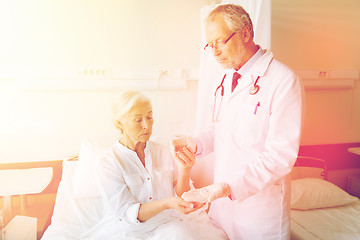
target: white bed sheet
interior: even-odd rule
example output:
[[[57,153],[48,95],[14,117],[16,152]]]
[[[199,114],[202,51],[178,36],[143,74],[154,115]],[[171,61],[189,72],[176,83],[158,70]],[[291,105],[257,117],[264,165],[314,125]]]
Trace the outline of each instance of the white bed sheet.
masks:
[[[142,232],[133,232],[131,237],[126,235],[125,230],[130,229],[125,225],[119,225],[118,221],[111,216],[108,218],[103,215],[104,211],[104,206],[101,197],[77,197],[74,191],[74,182],[78,161],[64,161],[62,178],[59,185],[54,211],[51,220],[51,224],[45,232],[41,240],[115,240],[138,240],[149,239],[153,240],[172,239],[174,232],[181,225],[183,229],[200,234],[198,239],[226,239],[225,234],[214,227],[208,215],[203,211],[200,215],[198,211],[187,215],[180,214],[175,210],[166,210],[147,221],[140,224]],[[160,225],[161,223],[162,227],[158,227],[150,234],[142,234],[150,228],[153,229],[155,225]]]
[[[319,209],[309,210],[304,211],[300,210],[291,210],[291,240],[326,239],[333,239],[350,240],[360,239],[360,200],[343,206]]]

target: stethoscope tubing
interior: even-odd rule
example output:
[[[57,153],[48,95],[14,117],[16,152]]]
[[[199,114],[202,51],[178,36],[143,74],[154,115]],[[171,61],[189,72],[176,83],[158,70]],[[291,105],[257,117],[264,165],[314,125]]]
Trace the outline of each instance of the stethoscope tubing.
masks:
[[[226,77],[226,74],[225,74],[222,79],[221,83],[220,84],[216,89],[214,95],[214,104],[213,109],[212,120],[213,122],[217,122],[217,121],[222,103],[223,98],[224,94],[224,88],[223,84]],[[219,89],[221,90],[220,94],[221,96],[219,108],[219,112],[218,110],[217,114],[215,118],[216,103],[217,97],[217,93]]]
[[[224,88],[223,84],[226,77],[226,75],[225,73],[220,84],[216,89],[214,95],[214,104],[212,117],[213,122],[217,122],[219,120],[217,120],[219,115],[222,102],[224,94]],[[259,79],[260,79],[260,76],[258,76],[255,81],[254,84],[249,91],[249,92],[250,95],[254,95],[258,93],[260,89],[260,86],[257,84]],[[217,93],[220,88],[221,92],[220,93],[221,97],[220,102],[219,109],[217,112],[216,119],[215,116]]]
[[[223,84],[226,77],[226,74],[225,74],[222,79],[221,83],[220,84],[216,89],[214,95],[216,97],[217,92],[221,87],[221,95],[223,98],[224,94],[224,88]]]

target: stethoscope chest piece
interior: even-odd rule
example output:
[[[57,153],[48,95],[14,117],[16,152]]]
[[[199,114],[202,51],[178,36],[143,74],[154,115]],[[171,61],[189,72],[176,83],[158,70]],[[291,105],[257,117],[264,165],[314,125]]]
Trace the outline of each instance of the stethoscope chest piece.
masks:
[[[256,85],[252,86],[252,87],[249,91],[249,92],[251,95],[255,95],[259,90],[260,89],[259,85]]]
[[[250,95],[256,95],[254,94],[258,93],[258,92],[260,88],[258,84],[257,86],[258,79],[259,81],[260,76],[258,76],[254,84],[250,89],[249,91]]]

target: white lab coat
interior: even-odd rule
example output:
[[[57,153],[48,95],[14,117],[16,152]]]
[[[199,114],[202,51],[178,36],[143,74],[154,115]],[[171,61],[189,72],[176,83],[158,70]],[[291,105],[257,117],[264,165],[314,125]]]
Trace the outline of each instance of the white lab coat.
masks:
[[[225,93],[219,116],[219,122],[215,123],[213,129],[197,137],[203,148],[203,155],[214,151],[215,155],[214,170],[214,182],[227,182],[231,189],[231,198],[218,199],[212,203],[209,214],[218,225],[224,229],[230,239],[247,239],[251,240],[270,239],[289,239],[290,188],[288,175],[293,167],[298,153],[302,122],[302,101],[303,90],[299,78],[287,67],[274,59],[271,51],[267,51],[240,80],[235,90],[231,93],[232,74],[228,74],[224,83]],[[249,91],[256,79],[260,75],[258,82],[260,89],[258,93],[250,96]]]

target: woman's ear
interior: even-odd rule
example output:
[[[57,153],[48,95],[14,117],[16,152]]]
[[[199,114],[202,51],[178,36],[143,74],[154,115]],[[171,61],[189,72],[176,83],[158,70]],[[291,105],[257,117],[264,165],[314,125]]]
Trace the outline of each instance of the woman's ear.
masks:
[[[113,123],[116,129],[120,130],[121,135],[123,132],[123,127],[120,121],[118,120],[114,120],[114,122]]]

